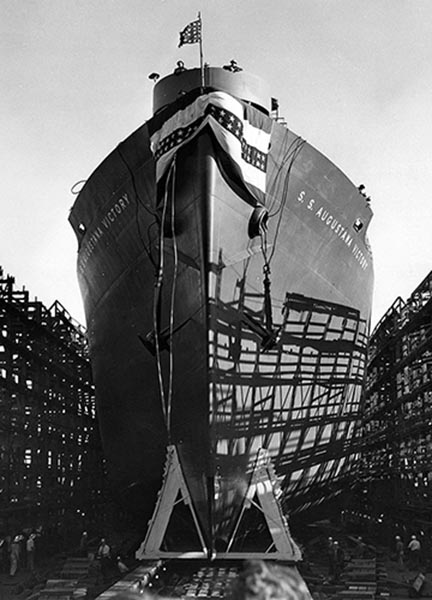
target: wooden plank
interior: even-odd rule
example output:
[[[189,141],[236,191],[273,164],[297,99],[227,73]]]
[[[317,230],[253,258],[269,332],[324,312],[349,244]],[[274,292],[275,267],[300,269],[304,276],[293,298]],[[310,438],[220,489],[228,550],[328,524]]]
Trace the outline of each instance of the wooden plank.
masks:
[[[73,587],[74,585],[78,585],[78,580],[62,579],[50,579],[45,582],[45,587],[62,587],[60,586]]]
[[[375,592],[371,590],[343,590],[339,593],[346,596],[346,597],[350,597],[358,595],[360,595],[363,597],[373,597],[375,594]]]

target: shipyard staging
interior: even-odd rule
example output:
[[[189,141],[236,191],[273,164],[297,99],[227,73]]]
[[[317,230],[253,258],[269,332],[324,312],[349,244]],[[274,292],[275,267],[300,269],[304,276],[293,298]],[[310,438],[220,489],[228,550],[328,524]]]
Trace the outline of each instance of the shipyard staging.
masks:
[[[365,368],[373,279],[372,259],[366,235],[372,213],[366,198],[336,166],[291,130],[271,109],[271,95],[262,80],[241,70],[232,62],[228,68],[180,69],[154,84],[154,116],[119,145],[88,178],[72,209],[70,219],[78,240],[78,277],[84,301],[99,421],[110,480],[121,502],[149,525],[136,557],[143,559],[189,556],[226,559],[253,556],[298,562],[302,555],[290,533],[288,519],[333,496],[328,487],[331,480],[335,495],[356,460],[360,397]]]

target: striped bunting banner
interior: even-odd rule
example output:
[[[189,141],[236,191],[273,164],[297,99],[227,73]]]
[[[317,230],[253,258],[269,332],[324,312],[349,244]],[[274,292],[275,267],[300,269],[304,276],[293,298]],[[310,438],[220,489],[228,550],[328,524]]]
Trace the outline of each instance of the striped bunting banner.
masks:
[[[151,137],[151,148],[156,160],[156,174],[157,182],[164,175],[177,150],[197,135],[206,125],[210,126],[220,146],[237,166],[245,183],[258,191],[258,199],[262,201],[262,195],[265,194],[267,160],[270,142],[272,120],[265,115],[223,92],[214,92],[200,96],[184,108],[173,114]]]

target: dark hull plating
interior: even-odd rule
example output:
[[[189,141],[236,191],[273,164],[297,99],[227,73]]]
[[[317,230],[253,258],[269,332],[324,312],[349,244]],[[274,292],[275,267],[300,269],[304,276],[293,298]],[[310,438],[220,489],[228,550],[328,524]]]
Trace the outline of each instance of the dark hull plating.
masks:
[[[269,212],[268,233],[250,238],[250,221],[255,209],[227,179],[218,160],[219,147],[206,129],[177,151],[175,165],[161,196],[156,193],[155,161],[150,148],[151,121],[122,142],[91,176],[72,210],[71,221],[79,239],[78,273],[85,305],[100,424],[110,477],[122,500],[149,518],[162,478],[167,443],[175,443],[201,525],[210,545],[215,538],[227,538],[246,494],[251,466],[260,448],[268,448],[281,483],[283,503],[292,514],[320,501],[342,482],[345,472],[355,467],[357,421],[364,368],[373,276],[371,257],[364,237],[372,212],[354,185],[325,157],[280,124],[273,123],[268,161],[265,205]]]

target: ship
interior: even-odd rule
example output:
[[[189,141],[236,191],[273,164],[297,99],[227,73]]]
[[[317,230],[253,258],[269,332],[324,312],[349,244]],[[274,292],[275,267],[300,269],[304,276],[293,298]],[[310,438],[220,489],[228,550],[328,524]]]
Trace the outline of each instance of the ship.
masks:
[[[366,231],[373,215],[368,197],[335,164],[289,128],[264,80],[231,64],[224,67],[180,68],[154,83],[152,116],[112,151],[86,180],[74,203],[69,219],[78,240],[77,272],[85,310],[98,417],[109,480],[120,502],[142,517],[146,532],[140,556],[176,555],[197,549],[204,555],[239,556],[246,550],[298,560],[298,551],[287,520],[337,496],[359,461],[359,424],[370,321],[374,266]]]

